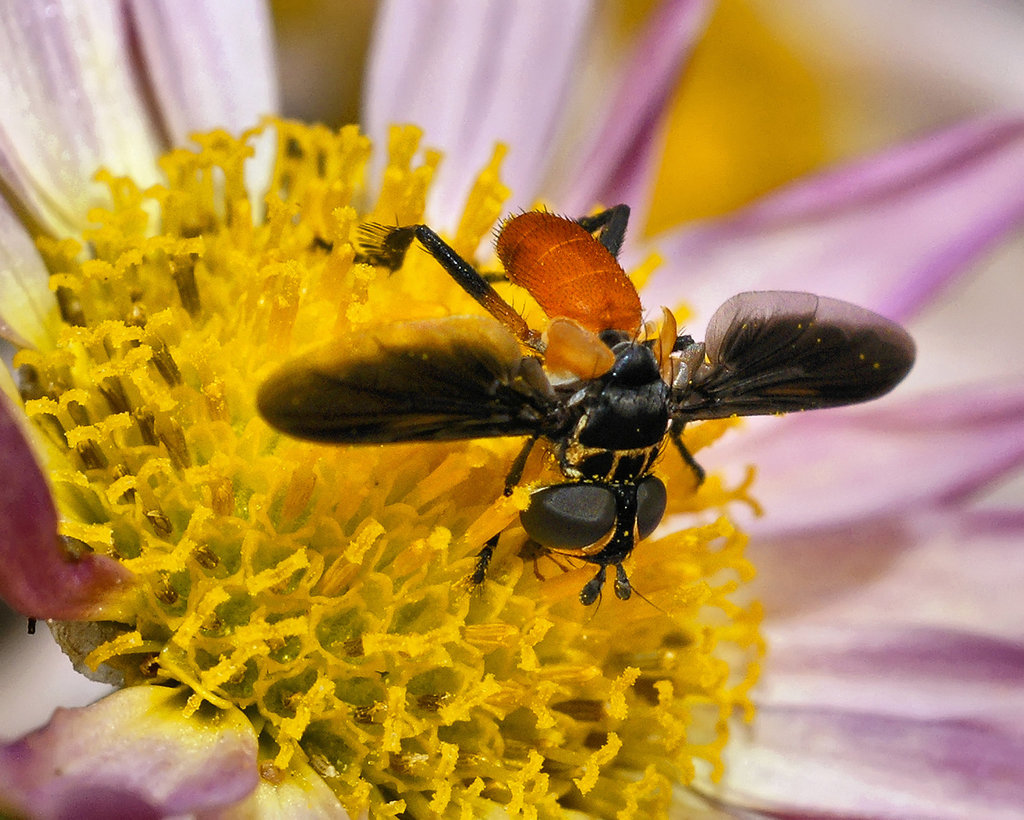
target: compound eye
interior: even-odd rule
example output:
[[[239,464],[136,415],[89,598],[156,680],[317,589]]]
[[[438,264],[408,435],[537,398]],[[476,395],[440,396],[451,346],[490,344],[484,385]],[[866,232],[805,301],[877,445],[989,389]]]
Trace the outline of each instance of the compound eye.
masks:
[[[639,538],[643,539],[647,537],[655,530],[662,520],[667,504],[667,493],[664,483],[655,476],[647,476],[638,484],[637,493],[637,526]]]
[[[608,533],[615,523],[616,509],[615,499],[610,489],[592,484],[562,484],[540,489],[532,494],[530,506],[520,514],[521,522],[528,535],[543,546],[556,549],[579,549],[595,543]]]

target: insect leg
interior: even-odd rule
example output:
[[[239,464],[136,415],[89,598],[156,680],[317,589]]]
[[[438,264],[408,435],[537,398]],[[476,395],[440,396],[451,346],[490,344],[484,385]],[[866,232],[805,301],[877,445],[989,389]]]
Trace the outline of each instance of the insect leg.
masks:
[[[584,585],[579,595],[579,600],[583,605],[588,606],[595,602],[600,595],[602,589],[605,582],[606,565],[602,565],[595,576]]]
[[[477,554],[477,563],[473,573],[470,578],[471,582],[474,586],[478,586],[483,583],[487,570],[492,559],[494,550],[500,538],[501,532],[498,532],[487,541],[484,546]]]
[[[523,343],[535,349],[541,349],[540,336],[528,326],[522,316],[498,294],[487,280],[467,262],[431,228],[423,224],[391,228],[369,222],[360,229],[360,243],[363,248],[362,260],[395,270],[400,266],[413,239],[418,240],[425,250],[442,266],[461,288],[515,335]]]
[[[527,459],[533,447],[540,435],[539,432],[532,435],[526,442],[513,462],[505,479],[504,496],[510,496],[513,490],[521,479]]]
[[[594,215],[580,218],[576,221],[588,232],[600,231],[597,238],[613,256],[617,257],[624,238],[630,212],[629,206],[625,204],[620,204]]]
[[[367,223],[360,226],[358,235],[360,248],[355,257],[355,261],[362,263],[386,268],[391,271],[396,271],[402,265],[407,251],[415,237],[414,226],[401,227],[384,225],[377,223]]]
[[[622,600],[628,600],[632,592],[631,584],[621,563],[615,565],[616,569],[616,578],[614,584],[615,593],[618,598]]]
[[[682,440],[680,430],[674,423],[670,429],[670,435],[672,440],[684,462],[690,467],[696,479],[696,486],[699,487],[703,482],[705,478],[705,471],[701,465],[695,460],[693,456],[687,449]]]
[[[509,496],[520,480],[528,457],[540,434],[536,433],[528,438],[525,444],[513,462],[505,481],[504,495]],[[475,585],[481,584],[485,577],[487,569],[492,559],[494,550],[500,538],[501,532],[498,532],[487,541],[477,556],[477,564],[471,577],[471,581]]]

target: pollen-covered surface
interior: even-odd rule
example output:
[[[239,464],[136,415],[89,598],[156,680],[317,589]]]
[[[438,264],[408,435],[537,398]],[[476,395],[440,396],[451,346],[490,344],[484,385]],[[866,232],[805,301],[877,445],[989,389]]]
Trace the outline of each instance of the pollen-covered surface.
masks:
[[[185,685],[192,690],[187,712],[206,702],[243,708],[261,737],[264,780],[308,761],[353,815],[482,817],[500,808],[512,816],[549,817],[574,809],[596,816],[647,817],[666,814],[674,785],[687,782],[699,766],[717,773],[730,715],[751,713],[748,697],[761,651],[757,607],[734,604],[733,593],[751,575],[741,535],[713,512],[698,526],[647,539],[626,565],[638,597],[583,608],[577,596],[595,568],[526,553],[518,518],[527,489],[504,499],[501,487],[521,441],[497,439],[437,444],[336,447],[294,441],[272,430],[253,411],[257,386],[284,360],[320,343],[394,320],[479,312],[427,255],[415,249],[395,274],[353,262],[355,229],[364,221],[419,223],[436,155],[416,161],[419,134],[397,128],[389,146],[390,162],[376,196],[365,189],[369,141],[352,127],[335,132],[274,121],[265,127],[278,141],[277,166],[267,198],[250,203],[242,169],[257,131],[240,140],[215,132],[164,158],[167,183],[142,193],[128,180],[108,179],[113,205],[92,215],[99,226],[82,239],[42,242],[64,319],[55,350],[19,353],[26,410],[50,446],[46,456],[68,546],[114,556],[138,577],[85,661],[121,672],[127,685]],[[454,243],[469,255],[498,219],[505,190],[497,179],[497,157],[480,178]],[[725,490],[712,478],[696,496],[686,471],[669,452],[663,460],[674,512],[714,509],[746,492]],[[506,528],[484,585],[474,589],[467,581],[484,540]],[[539,449],[528,463],[523,484],[557,476]]]

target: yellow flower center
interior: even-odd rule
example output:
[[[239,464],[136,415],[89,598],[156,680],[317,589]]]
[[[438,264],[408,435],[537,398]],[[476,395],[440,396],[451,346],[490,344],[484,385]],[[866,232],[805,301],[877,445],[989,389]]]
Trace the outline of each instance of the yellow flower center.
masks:
[[[370,142],[352,126],[336,132],[277,120],[236,140],[221,131],[197,138],[198,150],[176,150],[161,161],[168,183],[142,192],[129,180],[105,176],[113,205],[91,214],[98,227],[78,240],[41,241],[63,318],[54,349],[19,353],[26,409],[41,431],[68,549],[111,555],[133,572],[139,582],[106,610],[85,663],[118,673],[125,685],[183,685],[190,688],[189,711],[205,702],[244,709],[261,739],[264,779],[308,761],[352,813],[482,816],[497,807],[529,817],[569,809],[630,818],[665,813],[674,784],[687,783],[701,765],[717,773],[730,715],[752,712],[748,697],[762,649],[758,606],[735,603],[735,592],[753,573],[743,556],[745,538],[721,516],[689,529],[665,527],[635,549],[628,572],[638,596],[585,609],[576,597],[593,568],[543,554],[518,553],[527,541],[517,521],[531,487],[559,476],[542,451],[530,458],[521,489],[504,499],[502,483],[521,441],[502,439],[407,445],[333,447],[294,441],[274,431],[253,411],[256,388],[283,360],[321,343],[390,321],[481,311],[426,254],[413,251],[395,274],[354,262],[355,230],[368,219],[394,225],[423,222],[425,193],[440,157],[430,152],[416,165],[419,132],[396,128],[376,202],[365,189]],[[507,193],[497,177],[502,149],[480,176],[451,244],[470,258],[493,226]],[[714,509],[745,494],[711,477],[697,494],[685,465],[669,454],[659,469],[670,489],[669,515]],[[251,201],[245,171],[255,143],[276,137],[276,159],[265,198]],[[466,583],[485,539],[506,528],[482,588]],[[717,437],[727,421],[687,429],[691,451]],[[500,286],[518,306],[528,298]],[[526,316],[536,326],[543,321],[535,307]]]

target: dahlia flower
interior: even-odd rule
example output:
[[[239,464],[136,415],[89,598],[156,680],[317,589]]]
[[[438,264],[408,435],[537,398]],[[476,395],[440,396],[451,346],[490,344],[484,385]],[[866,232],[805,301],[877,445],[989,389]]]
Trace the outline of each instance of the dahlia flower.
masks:
[[[1024,801],[1016,603],[997,593],[1022,575],[1019,511],[976,509],[977,491],[1017,470],[1024,455],[1024,388],[1014,379],[892,398],[874,406],[737,426],[730,420],[688,427],[686,443],[714,471],[698,490],[680,462],[664,459],[670,518],[633,555],[630,577],[648,601],[607,600],[593,612],[576,599],[589,570],[502,548],[481,590],[465,584],[481,544],[506,528],[502,545],[526,540],[516,522],[528,491],[500,492],[518,443],[506,439],[363,448],[310,445],[274,433],[254,411],[255,388],[286,357],[387,321],[475,311],[475,305],[420,254],[392,275],[355,261],[355,232],[365,221],[436,224],[460,253],[487,262],[486,238],[500,215],[542,197],[560,210],[581,214],[599,202],[643,201],[654,171],[655,124],[708,12],[704,3],[663,3],[650,18],[596,100],[576,157],[550,169],[592,10],[581,4],[384,5],[368,76],[365,128],[326,129],[277,118],[268,20],[251,5],[126,1],[116,4],[23,5],[0,16],[2,97],[17,109],[1,123],[0,330],[17,351],[2,378],[0,595],[16,611],[46,623],[79,669],[116,690],[0,748],[0,809],[19,815],[360,816],[645,816],[752,811],[839,816],[1007,816]],[[739,212],[627,245],[622,255],[649,309],[690,305],[696,327],[731,292],[759,287],[809,289],[909,320],[1024,218],[1024,120],[992,115],[792,184]],[[540,459],[523,476],[528,486],[551,468]]]

